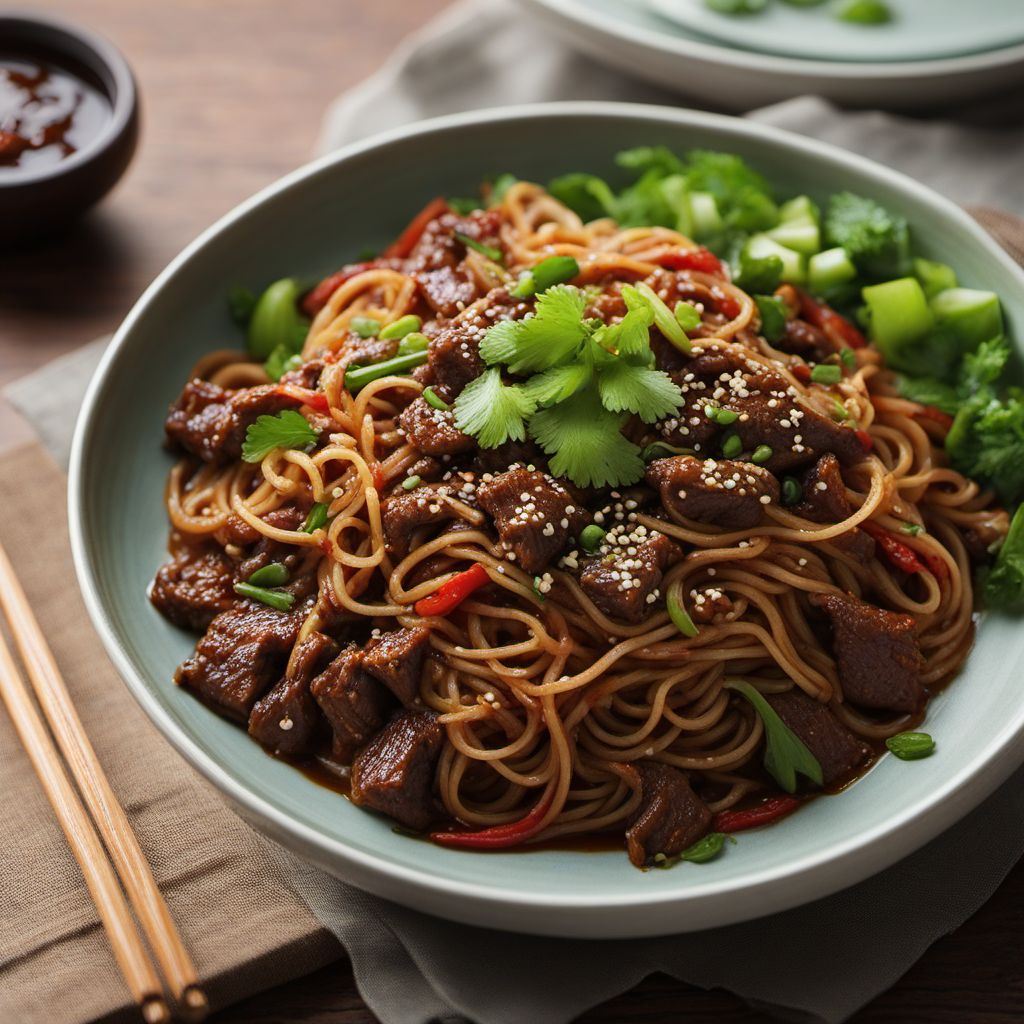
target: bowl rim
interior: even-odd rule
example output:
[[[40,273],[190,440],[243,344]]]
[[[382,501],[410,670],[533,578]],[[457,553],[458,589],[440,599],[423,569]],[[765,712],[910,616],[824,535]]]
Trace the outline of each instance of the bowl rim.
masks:
[[[63,177],[103,157],[131,128],[138,106],[138,88],[131,68],[121,51],[105,37],[62,17],[16,9],[0,12],[0,25],[13,40],[4,44],[4,55],[17,56],[19,43],[23,41],[17,34],[20,25],[45,36],[45,44],[53,53],[54,63],[59,64],[61,56],[66,56],[74,63],[84,63],[67,50],[69,40],[85,49],[109,77],[110,82],[103,82],[103,91],[111,105],[111,117],[96,136],[74,154],[53,164],[0,178],[0,189],[15,190]]]
[[[950,200],[906,175],[861,156],[805,136],[731,116],[657,105],[592,101],[514,105],[448,115],[396,128],[349,144],[288,173],[235,207],[189,243],[150,284],[118,328],[89,384],[74,433],[69,471],[68,512],[73,562],[86,607],[107,652],[137,702],[167,740],[198,771],[263,828],[300,846],[307,858],[325,867],[342,864],[368,889],[367,879],[385,879],[402,890],[399,897],[392,886],[387,897],[423,907],[423,897],[433,898],[432,913],[478,923],[483,909],[533,910],[540,916],[529,926],[511,919],[502,925],[505,929],[582,936],[589,934],[560,921],[552,912],[577,910],[595,913],[702,905],[739,892],[758,894],[758,908],[747,913],[739,906],[709,924],[690,925],[676,918],[669,924],[624,924],[605,929],[604,935],[656,935],[715,926],[793,907],[844,889],[893,864],[938,835],[976,806],[1024,760],[1024,703],[926,798],[899,808],[884,821],[842,843],[797,856],[779,868],[752,870],[745,878],[696,883],[676,891],[634,889],[602,894],[514,892],[467,879],[447,879],[355,849],[297,820],[222,770],[160,705],[142,673],[137,673],[104,609],[99,583],[91,568],[85,518],[86,472],[90,437],[103,408],[103,392],[114,367],[141,317],[171,278],[201,250],[253,210],[326,169],[395,142],[478,125],[527,120],[537,122],[572,117],[600,120],[626,119],[701,128],[782,148],[794,156],[825,157],[925,200],[946,220],[954,223],[1016,279],[1024,295],[1024,270],[965,212]],[[438,898],[454,897],[451,906]]]
[[[1011,66],[1024,61],[1024,42],[975,53],[928,59],[885,62],[853,61],[830,61],[793,57],[733,47],[696,36],[663,33],[614,17],[614,29],[583,18],[584,0],[518,0],[521,4],[544,12],[550,17],[582,26],[588,34],[609,37],[614,34],[633,44],[676,57],[696,57],[738,70],[819,79],[823,76],[848,82],[883,78],[897,81],[926,77],[950,77]],[[670,26],[672,21],[651,11]]]

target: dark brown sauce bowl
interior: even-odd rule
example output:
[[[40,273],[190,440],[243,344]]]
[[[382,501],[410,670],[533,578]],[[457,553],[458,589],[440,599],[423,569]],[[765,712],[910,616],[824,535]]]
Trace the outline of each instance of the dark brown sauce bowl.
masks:
[[[0,247],[40,239],[67,225],[106,195],[122,176],[135,152],[139,129],[139,102],[135,79],[127,62],[114,45],[86,30],[62,20],[30,14],[9,13],[0,15],[0,47],[5,55],[42,59],[86,78],[102,92],[110,103],[111,115],[87,143],[60,162],[40,168],[23,168],[19,173],[0,177]]]

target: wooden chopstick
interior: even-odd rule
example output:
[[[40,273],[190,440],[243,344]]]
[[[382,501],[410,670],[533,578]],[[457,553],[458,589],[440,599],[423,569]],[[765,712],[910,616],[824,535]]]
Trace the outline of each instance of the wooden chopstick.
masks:
[[[208,1011],[207,997],[199,985],[197,973],[124,811],[115,796],[70,697],[53,656],[5,550],[0,545],[0,601],[41,708],[98,829],[175,1000],[183,1014],[196,1021]]]
[[[148,1024],[163,1024],[171,1019],[163,997],[160,981],[148,958],[121,889],[96,831],[65,772],[59,755],[20,676],[17,665],[6,643],[0,636],[0,695],[6,705],[15,728],[79,865],[128,987]]]

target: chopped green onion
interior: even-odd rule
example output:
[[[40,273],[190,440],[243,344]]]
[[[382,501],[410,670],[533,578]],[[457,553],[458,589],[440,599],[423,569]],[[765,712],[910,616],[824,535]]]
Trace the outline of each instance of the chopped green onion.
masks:
[[[345,374],[344,385],[351,394],[355,394],[363,387],[370,383],[383,377],[394,375],[408,375],[409,371],[427,361],[427,353],[423,351],[416,351],[374,364],[347,370]]]
[[[418,332],[422,326],[421,318],[413,314],[408,314],[389,324],[380,330],[379,337],[383,340],[398,340],[413,332]]]
[[[421,478],[419,475],[413,474],[404,479],[401,485],[404,490],[411,491],[417,487],[421,482]]]
[[[892,20],[893,16],[892,12],[888,5],[881,0],[848,0],[836,13],[836,17],[847,22],[868,25],[884,24]]]
[[[504,255],[502,250],[485,244],[461,232],[457,231],[453,233],[455,238],[466,246],[480,253],[490,260],[497,263],[502,263],[504,259]]]
[[[732,459],[739,455],[743,449],[743,445],[739,436],[735,433],[730,432],[724,439],[722,445],[722,454],[727,458]]]
[[[624,300],[630,306],[630,299],[628,292],[639,296],[653,312],[655,325],[670,343],[683,352],[689,354],[691,350],[691,344],[675,315],[651,287],[644,282],[639,282],[634,286],[626,286],[621,289]]]
[[[935,740],[928,734],[920,732],[903,732],[888,738],[886,743],[887,748],[897,757],[902,760],[914,760],[921,759],[931,756],[936,748]]]
[[[763,444],[756,447],[751,457],[751,461],[756,464],[760,465],[765,463],[771,459],[774,453],[772,448],[769,445]]]
[[[318,502],[312,506],[304,522],[301,527],[302,532],[312,533],[321,528],[326,524],[328,517],[328,503]]]
[[[397,355],[406,355],[410,353],[426,351],[429,345],[429,340],[426,335],[419,332],[412,332],[401,339],[398,346]]]
[[[294,595],[285,591],[272,590],[242,582],[234,583],[234,591],[240,595],[263,603],[280,611],[286,611],[290,609],[295,599]]]
[[[274,562],[262,567],[250,575],[247,582],[253,585],[263,587],[278,587],[288,583],[289,573],[287,569],[282,563]]]
[[[593,553],[599,549],[606,535],[606,531],[601,527],[595,524],[591,524],[583,528],[579,536],[579,541],[582,548],[589,553]]]
[[[735,422],[738,418],[738,413],[717,406],[705,405],[705,412],[708,419],[721,426],[728,426]]]
[[[701,323],[701,314],[692,304],[682,301],[678,301],[673,311],[676,320],[685,332],[696,329]]]
[[[354,316],[349,323],[349,328],[361,338],[368,338],[375,337],[380,332],[381,326],[380,321],[370,317],[360,316]]]
[[[694,455],[693,449],[682,447],[673,446],[663,441],[656,441],[644,447],[641,452],[641,458],[646,463],[659,458],[668,457],[678,455]]]
[[[578,275],[580,268],[575,257],[558,255],[546,258],[521,275],[518,283],[509,293],[515,298],[527,298],[545,291],[549,288],[567,281]]]
[[[546,601],[546,597],[542,590],[540,589],[542,581],[541,576],[534,576],[532,589],[536,597],[543,603]]]
[[[674,592],[670,590],[666,600],[666,608],[673,623],[682,634],[690,639],[698,635],[699,630],[688,613],[675,596]]]
[[[855,351],[851,348],[847,347],[840,350],[839,355],[842,362],[849,371],[854,372],[857,368],[857,357]]]
[[[922,531],[922,527],[917,524],[909,522],[903,522],[900,527],[901,532],[910,536],[918,536]]]
[[[428,386],[423,390],[422,395],[427,404],[436,409],[442,411],[447,411],[452,408],[451,404],[439,397],[432,386]]]
[[[833,414],[836,419],[841,422],[850,418],[850,415],[844,403],[834,396],[832,397],[833,405]]]
[[[755,295],[755,301],[761,322],[761,333],[767,341],[772,342],[779,340],[784,335],[787,321],[787,311],[784,302],[775,296],[761,295]]]
[[[783,506],[791,506],[797,504],[801,499],[803,493],[801,484],[794,477],[786,476],[782,482],[781,495],[781,502]]]
[[[832,385],[838,383],[842,378],[842,371],[839,366],[831,364],[819,364],[814,366],[811,372],[811,380],[817,383]]]
[[[734,836],[718,832],[714,832],[706,835],[681,853],[678,858],[682,861],[701,864],[709,862],[718,856],[722,851],[726,842],[737,843]]]

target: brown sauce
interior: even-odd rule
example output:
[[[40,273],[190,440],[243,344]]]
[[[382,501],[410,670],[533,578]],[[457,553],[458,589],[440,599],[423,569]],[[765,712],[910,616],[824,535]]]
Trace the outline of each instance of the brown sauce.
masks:
[[[99,135],[112,116],[112,106],[102,91],[82,75],[40,59],[0,54],[0,177],[27,170],[36,171],[53,166],[83,149]]]

